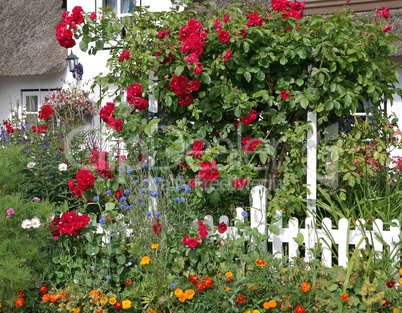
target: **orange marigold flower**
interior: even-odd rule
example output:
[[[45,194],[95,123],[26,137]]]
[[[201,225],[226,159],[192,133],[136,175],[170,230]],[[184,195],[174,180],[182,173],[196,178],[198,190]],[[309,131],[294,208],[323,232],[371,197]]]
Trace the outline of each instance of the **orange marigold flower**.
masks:
[[[226,272],[225,275],[227,277],[232,277],[233,276],[232,272]]]
[[[258,289],[258,285],[254,285],[248,288],[252,289],[250,290],[254,290]]]
[[[240,303],[244,303],[246,300],[246,298],[242,295],[241,295],[237,297],[237,302]]]
[[[269,302],[264,302],[263,305],[264,309],[268,310],[270,307]]]
[[[50,301],[54,303],[55,302],[57,301],[56,294],[51,294],[50,297]]]
[[[189,281],[195,285],[197,285],[197,283],[198,283],[200,279],[195,275],[190,275],[189,277]]]
[[[80,312],[80,308],[78,307],[74,309],[74,313],[79,313]]]
[[[115,298],[111,298],[109,301],[110,304],[114,305],[117,301]]]
[[[151,259],[147,256],[145,256],[145,258],[144,256],[140,262],[141,265],[145,265],[150,263],[150,262],[152,263]]]
[[[124,281],[125,286],[126,285],[129,285],[131,282],[132,281],[128,279]]]
[[[92,295],[96,296],[99,296],[99,292],[96,290],[91,290],[90,293],[91,297]]]
[[[48,294],[44,294],[42,297],[42,302],[49,302],[50,300],[50,295]]]
[[[153,310],[151,310],[147,313],[157,313],[157,311]]]
[[[151,247],[151,249],[158,249],[159,248],[159,244],[152,244]]]
[[[295,313],[305,313],[305,309],[302,305],[298,305],[295,309]]]
[[[277,302],[274,300],[270,300],[268,303],[270,307],[271,308],[275,308],[277,306]]]
[[[18,295],[19,297],[23,297],[24,295],[24,291],[19,290],[18,293]]]
[[[345,293],[343,293],[340,297],[343,301],[347,301],[349,298],[349,296]]]
[[[185,302],[186,298],[187,299],[185,294],[184,293],[179,297],[179,301],[181,302]]]
[[[302,291],[306,293],[307,292],[311,289],[311,285],[309,283],[305,282],[301,284],[301,287]]]
[[[174,291],[174,295],[177,297],[181,297],[179,296],[183,295],[183,290],[181,289],[177,289]]]
[[[20,297],[21,298],[17,298],[15,301],[15,305],[18,307],[22,307],[24,304],[24,299]]]
[[[195,294],[194,290],[190,289],[188,291],[187,289],[184,293],[184,294],[188,300],[192,300]]]
[[[267,266],[267,264],[264,260],[261,260],[259,259],[255,261],[256,266],[265,266],[263,267]]]
[[[205,290],[205,287],[203,283],[200,283],[196,285],[196,289],[201,292]]]

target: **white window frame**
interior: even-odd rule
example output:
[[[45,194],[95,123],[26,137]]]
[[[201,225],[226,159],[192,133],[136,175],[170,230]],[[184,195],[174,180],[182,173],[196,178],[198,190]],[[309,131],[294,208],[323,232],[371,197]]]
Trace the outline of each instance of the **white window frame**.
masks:
[[[131,1],[129,0],[116,0],[117,2],[117,6],[116,11],[117,12],[113,11],[120,19],[126,16],[131,16],[131,13],[133,12],[125,13],[121,13],[122,5],[122,1]],[[96,0],[96,7],[99,8],[104,7],[103,2],[105,0]],[[141,0],[132,0],[135,4],[135,6],[141,6],[142,2]]]

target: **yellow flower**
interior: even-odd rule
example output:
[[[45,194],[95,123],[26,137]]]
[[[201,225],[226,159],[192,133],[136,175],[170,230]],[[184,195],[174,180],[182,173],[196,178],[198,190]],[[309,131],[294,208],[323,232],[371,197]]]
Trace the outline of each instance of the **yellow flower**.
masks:
[[[0,309],[2,306],[1,301],[0,303]]]
[[[242,313],[251,313],[251,310],[247,309]]]
[[[399,284],[402,285],[402,276],[399,280]]]
[[[131,308],[131,301],[129,300],[126,300],[122,301],[122,307],[123,309],[127,309]]]
[[[80,308],[78,307],[74,309],[74,313],[79,313],[80,312]]]
[[[243,271],[240,271],[241,276],[243,273]]]
[[[260,311],[258,310],[253,310],[253,312],[251,313],[260,313]]]
[[[115,298],[111,298],[109,301],[111,305],[112,304],[113,305],[117,302]]]
[[[399,273],[402,277],[402,268],[400,268]]]
[[[270,307],[271,308],[275,308],[277,306],[277,302],[274,300],[270,300],[268,303]]]
[[[226,272],[225,275],[227,277],[232,277],[233,276],[232,272]]]
[[[176,289],[174,292],[174,293],[176,297],[181,297],[179,296],[183,295],[183,291],[180,289]]]
[[[150,258],[148,256],[144,256],[146,257],[143,257],[140,263],[141,265],[150,264],[148,263],[152,262]]]
[[[188,300],[192,300],[195,294],[194,290],[190,289],[188,291],[187,289],[184,293],[184,294]]]
[[[158,249],[159,248],[159,244],[152,244],[151,249]]]
[[[228,291],[232,289],[230,287],[226,287],[226,291]]]

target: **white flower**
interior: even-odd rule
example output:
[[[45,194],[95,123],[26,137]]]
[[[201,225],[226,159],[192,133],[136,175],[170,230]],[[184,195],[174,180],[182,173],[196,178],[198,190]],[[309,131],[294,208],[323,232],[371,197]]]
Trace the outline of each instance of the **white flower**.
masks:
[[[30,162],[27,164],[27,168],[32,168],[37,164],[34,162]]]
[[[129,261],[128,263],[124,265],[127,267],[128,267],[132,265],[131,261],[130,263]]]
[[[31,220],[25,219],[27,220],[23,220],[21,226],[23,229],[28,229],[32,227],[32,223]]]
[[[35,217],[31,220],[31,226],[34,228],[38,228],[41,224],[39,218]]]
[[[61,163],[60,165],[59,163],[58,170],[61,171],[67,171],[67,166],[68,168],[67,164],[63,163]]]
[[[78,280],[74,280],[74,283],[77,284],[78,284],[79,281]]]

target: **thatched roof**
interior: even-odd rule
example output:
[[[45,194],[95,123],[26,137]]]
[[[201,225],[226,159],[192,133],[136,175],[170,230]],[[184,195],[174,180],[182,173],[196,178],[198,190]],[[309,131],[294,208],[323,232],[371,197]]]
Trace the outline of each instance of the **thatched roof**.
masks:
[[[0,76],[30,76],[63,71],[66,67],[67,50],[59,45],[56,39],[55,33],[55,29],[58,23],[61,22],[61,13],[66,10],[62,8],[63,0],[37,0],[33,1],[21,0],[0,0],[0,68]]]
[[[356,12],[360,12],[365,9],[366,11],[373,10],[377,7],[388,6],[390,7],[390,18],[387,20],[392,27],[392,32],[401,38],[402,38],[402,1],[398,0],[362,0],[356,1],[352,0],[348,3],[344,0],[306,0],[305,13],[312,14],[332,12],[334,10],[340,10],[345,7],[354,9]],[[270,8],[271,0],[215,0],[217,9],[221,9],[225,8],[232,3],[240,2],[247,7],[251,7],[255,4],[265,7]],[[402,57],[402,41],[394,42],[398,49],[396,56]],[[202,5],[197,11],[202,12],[208,11]],[[201,3],[212,2],[208,0],[196,0],[194,1],[203,4]]]

